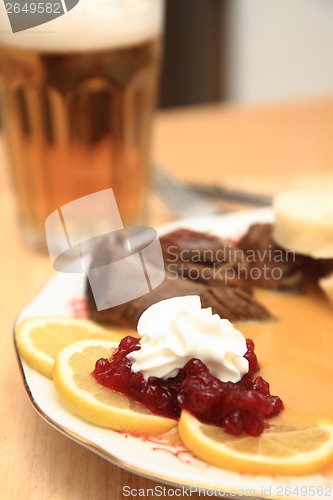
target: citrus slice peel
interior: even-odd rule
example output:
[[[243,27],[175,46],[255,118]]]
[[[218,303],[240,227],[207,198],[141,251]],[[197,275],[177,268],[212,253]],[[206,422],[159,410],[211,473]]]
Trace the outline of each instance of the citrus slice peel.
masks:
[[[150,413],[144,406],[130,400],[125,396],[99,384],[92,375],[96,361],[100,358],[110,358],[118,344],[107,340],[90,339],[77,342],[67,346],[58,352],[55,360],[53,372],[53,381],[58,394],[67,405],[85,419],[100,426],[111,428],[115,430],[136,434],[158,435],[163,434],[177,425],[177,421]]]
[[[228,434],[221,428],[201,423],[187,411],[183,411],[179,422],[178,429],[181,438],[186,447],[202,459],[211,464],[225,469],[242,473],[272,475],[305,475],[317,472],[331,462],[333,458],[333,422],[323,421],[307,427],[301,428],[282,425],[272,425],[258,437],[242,435],[238,437]]]

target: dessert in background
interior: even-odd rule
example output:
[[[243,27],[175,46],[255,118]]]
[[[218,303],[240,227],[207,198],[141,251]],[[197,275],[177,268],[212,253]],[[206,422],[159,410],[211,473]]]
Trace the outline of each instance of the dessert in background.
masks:
[[[251,281],[251,273],[249,273],[250,280],[255,287],[283,291],[291,291],[298,292],[303,290],[308,286],[317,284],[323,278],[330,275],[333,271],[333,259],[316,259],[312,257],[294,252],[290,249],[279,246],[274,239],[274,224],[262,224],[258,223],[251,226],[243,237],[238,241],[238,245],[245,253],[250,252],[253,256],[248,263],[250,269],[261,270],[261,273],[257,273]],[[272,272],[279,270],[279,274]]]
[[[295,291],[300,287],[303,277],[303,268],[306,261],[305,257],[287,251],[276,244],[273,238],[273,225],[269,223],[258,223],[252,225],[243,237],[238,241],[237,246],[248,256],[248,267],[259,270],[251,279],[251,273],[249,276],[250,281],[257,287],[278,290],[288,290]],[[279,275],[273,273],[275,269],[279,269]]]
[[[312,272],[320,287],[327,296],[329,300],[333,302],[333,189],[320,190],[287,191],[279,194],[274,201],[275,220],[273,237],[275,241],[283,247],[304,256],[308,256],[308,273]]]
[[[149,293],[139,298],[112,308],[98,311],[89,283],[86,281],[86,296],[90,318],[100,323],[123,326],[135,329],[141,313],[154,303],[173,297],[188,295],[200,295],[203,307],[212,307],[213,312],[233,322],[266,321],[275,317],[275,313],[255,296],[254,291],[261,288],[280,291],[303,292],[311,288],[320,289],[333,301],[333,191],[291,191],[278,195],[274,201],[275,223],[254,223],[238,241],[222,238],[209,234],[183,228],[164,235],[160,239],[165,264],[166,276],[161,285]],[[107,262],[113,250],[111,243],[104,241],[94,252],[92,263]],[[99,279],[106,294],[112,286],[106,274],[101,270]]]
[[[92,319],[98,322],[129,327],[136,329],[137,322],[142,312],[155,303],[173,297],[189,295],[200,295],[203,307],[212,307],[213,312],[233,322],[252,320],[260,321],[274,318],[269,311],[254,298],[252,285],[247,279],[247,272],[248,264],[244,258],[243,253],[231,240],[219,238],[212,235],[186,229],[181,229],[160,237],[165,264],[166,276],[162,284],[149,293],[139,298],[112,308],[98,311],[95,302],[88,280],[86,282],[86,294],[89,314]],[[101,245],[97,247],[93,256],[92,265],[98,273],[95,263],[106,262],[114,250],[112,244],[106,240]],[[109,282],[107,274],[101,269],[99,278],[101,287],[107,293],[113,284]]]
[[[333,259],[333,189],[328,190],[310,190],[286,191],[279,194],[274,200],[273,207],[275,215],[273,238],[281,247],[288,249],[302,255],[306,255],[315,259]]]

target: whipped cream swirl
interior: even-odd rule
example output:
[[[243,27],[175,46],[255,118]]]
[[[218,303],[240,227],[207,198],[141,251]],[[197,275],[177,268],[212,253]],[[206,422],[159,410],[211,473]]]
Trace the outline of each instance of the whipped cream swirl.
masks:
[[[136,372],[140,371],[146,380],[151,376],[165,379],[176,375],[179,369],[183,367],[191,358],[197,358],[204,362],[214,376],[225,382],[238,382],[249,369],[248,361],[243,357],[247,351],[246,341],[242,333],[233,327],[232,323],[226,319],[221,319],[219,315],[213,314],[211,308],[202,309],[200,296],[184,296],[163,300],[149,307],[141,316],[138,322],[137,330],[141,338],[139,343],[142,348],[127,355],[132,362],[132,370]]]

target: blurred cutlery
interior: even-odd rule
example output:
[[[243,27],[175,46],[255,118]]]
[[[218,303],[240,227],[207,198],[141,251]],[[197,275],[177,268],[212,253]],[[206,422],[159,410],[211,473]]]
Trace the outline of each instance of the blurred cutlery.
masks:
[[[223,213],[221,209],[207,200],[207,198],[238,203],[253,204],[259,206],[267,206],[271,204],[272,199],[270,196],[231,189],[213,185],[204,185],[192,183],[186,183],[179,180],[162,167],[155,165],[153,171],[153,188],[173,211],[179,215],[185,217],[199,215],[205,215]]]

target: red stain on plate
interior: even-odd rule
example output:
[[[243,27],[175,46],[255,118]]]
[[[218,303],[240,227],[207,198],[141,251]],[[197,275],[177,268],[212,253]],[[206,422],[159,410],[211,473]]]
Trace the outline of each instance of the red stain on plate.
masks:
[[[89,316],[88,311],[87,302],[85,298],[74,298],[67,304],[67,308],[71,313],[71,315],[75,318],[88,318]]]
[[[133,434],[129,434],[119,431],[115,431],[122,435],[126,438],[132,437],[139,439],[143,442],[148,442],[157,445],[157,446],[152,447],[152,451],[156,452],[160,452],[172,455],[181,462],[201,469],[210,467],[210,465],[202,461],[195,456],[191,451],[186,449],[180,444],[174,441],[166,441],[161,438],[161,439],[145,435]]]

